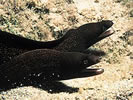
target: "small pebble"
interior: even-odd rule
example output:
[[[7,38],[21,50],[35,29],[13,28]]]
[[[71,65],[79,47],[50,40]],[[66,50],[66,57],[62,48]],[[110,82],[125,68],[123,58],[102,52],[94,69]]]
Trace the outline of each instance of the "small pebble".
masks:
[[[130,17],[133,17],[133,10],[131,10],[130,13]]]

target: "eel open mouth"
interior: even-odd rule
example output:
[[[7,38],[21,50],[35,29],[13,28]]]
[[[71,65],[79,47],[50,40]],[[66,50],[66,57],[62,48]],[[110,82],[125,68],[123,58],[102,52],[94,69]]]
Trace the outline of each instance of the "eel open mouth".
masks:
[[[112,26],[113,26],[113,22],[111,21],[103,21],[102,24],[102,30],[103,30],[101,34],[97,37],[95,39],[91,40],[89,46],[91,46],[96,43],[107,37],[108,37],[113,34],[115,33],[115,32]]]
[[[104,69],[102,68],[97,68],[89,67],[85,69],[80,72],[81,75],[84,75],[81,77],[88,77],[98,75],[103,73],[104,71]]]
[[[92,54],[92,55],[89,56],[88,59],[91,61],[87,63],[89,64],[85,67],[83,67],[85,68],[80,71],[81,75],[83,74],[84,75],[89,77],[90,76],[98,75],[103,73],[104,71],[105,70],[101,68],[97,68],[92,65],[94,65],[100,62],[101,58],[101,56],[97,56]],[[90,59],[91,59],[92,60],[90,60]],[[88,65],[89,65],[89,66],[88,67]]]
[[[107,37],[115,33],[115,31],[113,27],[111,27],[108,29],[99,36],[98,38],[102,39]]]
[[[101,74],[104,72],[104,69],[100,68],[92,68],[88,67],[90,68],[83,69],[80,71],[76,73],[71,73],[70,75],[70,72],[68,76],[67,74],[66,76],[61,78],[61,80],[64,80],[78,78],[84,78],[93,76]]]

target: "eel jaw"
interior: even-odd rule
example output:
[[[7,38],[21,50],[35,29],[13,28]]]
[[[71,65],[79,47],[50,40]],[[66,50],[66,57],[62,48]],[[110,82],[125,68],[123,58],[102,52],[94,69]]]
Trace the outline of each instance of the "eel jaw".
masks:
[[[58,80],[65,80],[79,78],[84,78],[93,76],[101,74],[104,72],[104,69],[100,68],[92,68],[88,67],[90,68],[83,69],[80,71],[76,73],[70,73],[64,76],[60,79]]]
[[[115,33],[115,31],[113,27],[111,27],[108,29],[99,36],[98,38],[104,38],[109,36]]]
[[[94,68],[91,67],[87,68],[81,71],[80,74],[84,75],[82,76],[84,77],[88,77],[98,75],[103,73],[104,71],[104,69],[100,68]]]

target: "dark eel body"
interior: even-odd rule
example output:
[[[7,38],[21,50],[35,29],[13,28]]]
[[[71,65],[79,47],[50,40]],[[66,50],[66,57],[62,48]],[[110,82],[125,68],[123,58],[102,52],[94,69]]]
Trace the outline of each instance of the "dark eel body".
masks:
[[[92,55],[75,52],[62,52],[54,50],[44,49],[36,49],[38,50],[34,50],[26,52],[12,59],[8,62],[1,65],[0,66],[0,88],[5,87],[12,86],[31,85],[35,83],[43,83],[46,81],[55,81],[69,79],[86,77],[95,75],[99,74],[103,72],[103,69],[87,69],[87,67],[97,63],[100,61],[99,57]]]

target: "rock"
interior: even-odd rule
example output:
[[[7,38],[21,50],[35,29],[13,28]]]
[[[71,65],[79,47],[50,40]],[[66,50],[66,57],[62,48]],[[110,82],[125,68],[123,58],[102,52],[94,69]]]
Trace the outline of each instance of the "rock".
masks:
[[[131,10],[130,13],[130,17],[133,17],[133,10]]]

